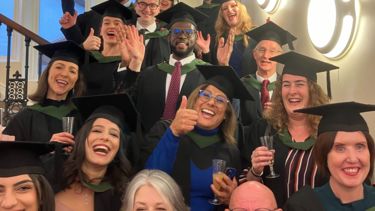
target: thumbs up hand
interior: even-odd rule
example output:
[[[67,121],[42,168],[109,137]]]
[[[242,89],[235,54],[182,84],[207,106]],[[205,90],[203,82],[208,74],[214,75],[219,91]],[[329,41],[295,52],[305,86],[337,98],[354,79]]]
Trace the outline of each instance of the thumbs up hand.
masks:
[[[59,22],[62,28],[64,29],[68,29],[75,25],[77,20],[77,16],[78,16],[77,12],[74,13],[74,16],[72,16],[69,12],[65,12],[63,16],[60,18]]]
[[[92,28],[90,28],[90,32],[88,36],[84,42],[83,41],[83,45],[84,49],[89,51],[92,50],[99,50],[101,45],[101,39],[98,37],[94,35],[94,29]]]
[[[187,97],[183,95],[182,100],[180,106],[176,114],[175,118],[170,126],[170,128],[173,134],[178,137],[187,133],[193,130],[195,125],[197,124],[198,118],[198,113],[196,110],[190,109],[187,108]]]

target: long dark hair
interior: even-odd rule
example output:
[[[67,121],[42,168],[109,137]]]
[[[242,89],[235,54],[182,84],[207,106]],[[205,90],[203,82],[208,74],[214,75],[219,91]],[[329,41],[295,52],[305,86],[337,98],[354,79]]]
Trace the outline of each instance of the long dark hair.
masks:
[[[46,178],[42,175],[36,174],[29,174],[30,177],[36,189],[38,198],[38,206],[39,206],[38,210],[41,211],[55,211],[55,204],[54,193],[49,183]]]
[[[77,182],[80,178],[83,179],[87,178],[87,176],[82,170],[82,166],[84,162],[86,155],[85,148],[85,144],[94,122],[97,119],[93,119],[86,122],[78,132],[75,138],[75,144],[74,148],[72,152],[67,160],[64,165],[64,170],[62,184],[63,189],[69,188],[73,183]],[[131,174],[131,166],[123,151],[122,146],[125,141],[125,136],[121,130],[120,135],[120,145],[119,150],[112,161],[108,166],[106,172],[102,181],[108,182],[114,187],[116,191],[123,192]]]

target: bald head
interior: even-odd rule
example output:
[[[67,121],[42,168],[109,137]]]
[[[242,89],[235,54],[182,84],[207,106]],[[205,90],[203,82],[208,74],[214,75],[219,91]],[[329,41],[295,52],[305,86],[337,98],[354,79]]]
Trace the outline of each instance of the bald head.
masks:
[[[269,188],[262,184],[258,182],[254,181],[250,181],[245,183],[244,183],[237,187],[232,193],[229,206],[231,209],[236,208],[245,208],[250,211],[261,208],[266,208],[272,210],[278,207],[274,196],[272,192]]]

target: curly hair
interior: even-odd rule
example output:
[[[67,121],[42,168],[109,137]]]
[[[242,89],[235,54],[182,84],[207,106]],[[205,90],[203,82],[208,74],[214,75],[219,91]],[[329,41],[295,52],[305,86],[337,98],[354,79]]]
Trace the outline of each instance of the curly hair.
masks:
[[[232,106],[231,103],[227,103],[227,108],[225,112],[225,116],[223,121],[220,126],[221,127],[221,131],[227,143],[231,144],[235,144],[236,142],[235,135],[237,123],[236,115]],[[187,108],[193,109],[196,102],[197,102],[199,95],[199,90],[204,90],[211,84],[204,83],[196,88],[189,96],[187,104]]]
[[[247,32],[254,27],[251,17],[248,13],[245,5],[240,2],[236,0],[235,2],[237,3],[239,10],[239,22],[236,27],[243,35],[243,44],[246,48],[249,44],[249,38],[245,33]],[[230,29],[230,27],[224,18],[223,14],[222,9],[220,9],[218,15],[215,25],[215,30],[217,35],[216,38],[216,45],[217,45],[220,38],[227,35]]]
[[[78,132],[75,139],[75,145],[72,152],[65,163],[64,166],[63,182],[62,187],[63,189],[68,188],[74,183],[82,179],[86,179],[87,175],[82,171],[82,166],[86,158],[85,145],[88,136],[96,119],[91,119],[86,122]],[[117,153],[112,161],[108,166],[105,174],[103,180],[109,182],[115,189],[121,193],[125,190],[125,185],[128,181],[128,179],[131,175],[131,167],[130,163],[127,159],[122,149],[122,145],[125,141],[125,137],[121,130],[120,133],[120,147]]]
[[[274,91],[272,97],[272,108],[268,112],[264,112],[264,117],[273,127],[277,132],[281,132],[288,128],[288,115],[285,109],[282,97],[282,76],[276,82]],[[325,104],[329,102],[329,98],[317,83],[312,81],[308,79],[309,97],[309,107]],[[316,138],[318,125],[321,117],[314,115],[308,115],[308,120],[311,126],[312,130],[312,136]]]

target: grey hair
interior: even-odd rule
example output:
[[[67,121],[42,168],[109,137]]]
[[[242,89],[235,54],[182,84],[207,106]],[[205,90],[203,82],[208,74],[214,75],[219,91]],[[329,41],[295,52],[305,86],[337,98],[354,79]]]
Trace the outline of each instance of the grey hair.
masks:
[[[168,201],[173,208],[173,211],[187,211],[188,209],[184,202],[184,199],[180,188],[174,180],[166,173],[162,171],[158,170],[148,170],[146,169],[141,171],[132,179],[127,188],[125,195],[123,199],[121,211],[128,211],[133,210],[134,203],[135,199],[135,195],[138,190],[145,185],[152,186],[162,197]]]

